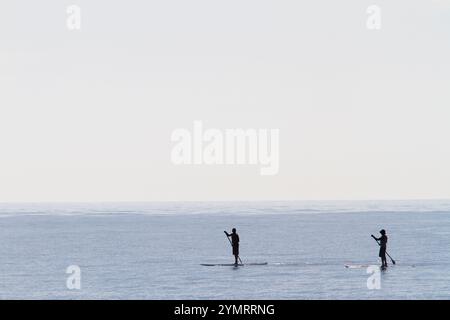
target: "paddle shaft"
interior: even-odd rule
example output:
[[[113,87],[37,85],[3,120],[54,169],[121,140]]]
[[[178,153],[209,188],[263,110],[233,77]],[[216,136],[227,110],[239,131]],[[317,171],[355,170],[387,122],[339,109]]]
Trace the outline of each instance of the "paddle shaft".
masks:
[[[232,243],[230,239],[229,238],[228,234],[225,232],[226,236],[229,241],[232,247]],[[238,255],[238,260],[239,260],[241,264],[243,264],[242,261]]]
[[[396,263],[394,259],[389,255],[387,251],[386,250],[386,255],[390,258],[392,263],[395,265]],[[372,236],[376,242],[380,245],[381,245],[377,239],[372,235]]]

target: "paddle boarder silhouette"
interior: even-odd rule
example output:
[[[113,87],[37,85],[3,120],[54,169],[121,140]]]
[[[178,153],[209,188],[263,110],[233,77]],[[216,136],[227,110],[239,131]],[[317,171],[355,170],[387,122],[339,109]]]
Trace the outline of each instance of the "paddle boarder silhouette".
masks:
[[[381,258],[382,266],[380,267],[385,268],[389,265],[387,265],[386,253],[388,238],[384,229],[383,229],[381,230],[380,231],[381,237],[377,238],[376,237],[372,235],[372,236],[375,240],[379,241],[380,248],[379,253],[379,257]]]
[[[232,251],[233,256],[234,254],[235,260],[235,265],[238,265],[239,253],[239,236],[236,232],[236,230],[234,227],[232,230],[232,233],[230,234],[226,231],[223,232],[230,238],[231,236]]]

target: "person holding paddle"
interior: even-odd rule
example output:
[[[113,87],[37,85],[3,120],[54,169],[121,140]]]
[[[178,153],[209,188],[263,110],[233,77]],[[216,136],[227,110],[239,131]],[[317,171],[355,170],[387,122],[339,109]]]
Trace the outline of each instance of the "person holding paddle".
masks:
[[[236,232],[236,229],[234,228],[233,227],[232,232],[230,235],[227,231],[224,231],[224,232],[229,239],[231,236],[232,251],[233,256],[234,254],[235,260],[235,265],[238,265],[238,258],[240,261],[239,254],[239,236]]]
[[[370,235],[378,242],[379,241],[380,248],[379,253],[379,257],[381,258],[382,264],[381,268],[385,268],[389,265],[387,265],[386,253],[388,238],[384,229],[383,229],[381,230],[380,231],[381,236],[380,238],[376,238],[374,235]]]

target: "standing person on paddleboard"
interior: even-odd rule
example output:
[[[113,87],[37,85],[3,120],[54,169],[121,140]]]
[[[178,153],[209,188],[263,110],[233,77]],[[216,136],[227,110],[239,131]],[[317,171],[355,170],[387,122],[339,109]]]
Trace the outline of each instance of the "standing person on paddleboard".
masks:
[[[232,233],[230,234],[226,231],[223,232],[228,236],[226,237],[231,237],[232,249],[232,254],[234,255],[235,259],[235,265],[238,265],[239,253],[239,236],[236,232],[236,230],[235,228],[232,229]]]
[[[381,237],[379,238],[374,237],[376,236],[371,235],[375,240],[380,241],[379,244],[380,245],[379,256],[381,258],[382,264],[381,268],[385,268],[389,265],[387,265],[386,253],[388,238],[384,229],[383,229],[381,230],[380,231]]]

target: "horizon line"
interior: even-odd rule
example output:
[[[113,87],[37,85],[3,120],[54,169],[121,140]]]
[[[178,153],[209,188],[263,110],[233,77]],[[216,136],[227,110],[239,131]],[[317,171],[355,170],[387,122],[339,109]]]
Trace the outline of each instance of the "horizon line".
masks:
[[[70,204],[79,203],[93,204],[116,203],[233,203],[242,202],[246,203],[293,202],[389,202],[425,201],[450,201],[450,198],[377,198],[369,198],[367,199],[294,199],[272,200],[36,200],[14,201],[0,201],[0,205],[3,204],[57,204],[72,203]]]

